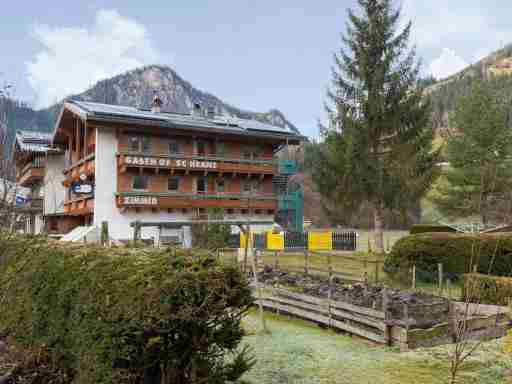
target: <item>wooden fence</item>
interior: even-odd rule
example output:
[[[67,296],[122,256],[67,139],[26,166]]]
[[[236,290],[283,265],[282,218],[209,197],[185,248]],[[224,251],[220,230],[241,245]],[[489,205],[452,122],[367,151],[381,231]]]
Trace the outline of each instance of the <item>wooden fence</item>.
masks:
[[[471,316],[463,320],[452,317],[453,321],[449,322],[442,322],[428,329],[416,329],[407,325],[414,322],[408,316],[408,311],[404,310],[405,316],[402,320],[393,319],[389,310],[386,306],[387,299],[383,298],[384,308],[380,310],[363,307],[340,301],[332,300],[330,292],[327,298],[320,298],[276,288],[267,287],[263,290],[268,294],[258,298],[265,309],[307,320],[341,331],[367,339],[377,343],[400,347],[401,352],[411,349],[454,343],[456,335],[452,332],[464,322],[465,330],[464,339],[485,340],[502,337],[506,334],[510,327],[506,308],[494,306],[484,306],[484,311],[470,312]],[[452,311],[467,304],[451,302],[450,307]],[[423,310],[428,312],[429,306],[425,305]]]

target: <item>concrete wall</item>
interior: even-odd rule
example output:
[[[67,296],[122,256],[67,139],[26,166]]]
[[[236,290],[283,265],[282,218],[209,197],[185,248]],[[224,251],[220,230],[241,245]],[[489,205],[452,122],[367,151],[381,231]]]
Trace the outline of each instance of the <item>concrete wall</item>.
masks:
[[[66,189],[62,184],[65,178],[64,174],[62,172],[65,167],[65,160],[64,154],[59,155],[47,155],[46,172],[43,183],[44,195],[44,215],[50,214],[61,213],[64,211],[64,204]]]

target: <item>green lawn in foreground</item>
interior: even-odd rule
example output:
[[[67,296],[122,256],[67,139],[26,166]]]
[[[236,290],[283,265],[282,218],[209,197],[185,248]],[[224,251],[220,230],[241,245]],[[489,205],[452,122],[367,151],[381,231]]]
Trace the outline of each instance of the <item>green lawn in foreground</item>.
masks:
[[[256,366],[243,378],[250,384],[294,383],[299,384],[444,384],[449,382],[448,355],[449,347],[439,347],[400,354],[396,349],[373,345],[362,340],[333,333],[306,322],[266,313],[267,324],[272,334],[265,335],[254,331],[259,330],[258,315],[252,312],[245,321],[246,328],[254,333],[244,338],[244,342],[251,347],[257,360]],[[458,384],[507,384],[505,376],[512,367],[512,359],[502,352],[503,341],[492,341],[482,345],[474,357],[469,360]]]

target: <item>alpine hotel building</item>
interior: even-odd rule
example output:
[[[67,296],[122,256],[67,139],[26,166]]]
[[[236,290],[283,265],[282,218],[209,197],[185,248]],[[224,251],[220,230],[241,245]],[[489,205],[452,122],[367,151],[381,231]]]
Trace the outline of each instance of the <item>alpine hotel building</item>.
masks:
[[[196,104],[190,114],[162,113],[160,98],[154,97],[152,110],[79,101],[65,101],[57,120],[53,136],[52,147],[57,148],[51,155],[61,157],[45,164],[63,169],[46,169],[49,174],[60,173],[62,190],[55,195],[62,199],[60,211],[44,217],[46,229],[50,234],[54,230],[74,233],[78,236],[98,235],[102,222],[108,222],[110,237],[115,240],[127,240],[133,238],[133,223],[138,220],[142,225],[142,237],[158,239],[165,237],[176,239],[186,247],[191,246],[190,225],[195,221],[208,219],[209,208],[222,208],[224,213],[223,221],[232,224],[235,232],[238,224],[250,222],[254,227],[268,227],[273,224],[278,206],[273,180],[278,173],[275,155],[283,146],[299,144],[303,138],[291,130],[251,120],[215,115],[212,110],[204,111]],[[45,194],[45,200],[56,198]]]

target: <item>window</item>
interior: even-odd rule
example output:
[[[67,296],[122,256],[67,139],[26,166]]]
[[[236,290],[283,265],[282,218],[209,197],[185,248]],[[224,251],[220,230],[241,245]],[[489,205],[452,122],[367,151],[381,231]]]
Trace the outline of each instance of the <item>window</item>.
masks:
[[[168,191],[174,192],[178,192],[179,191],[180,179],[179,177],[170,177],[168,180]]]
[[[216,156],[221,157],[225,157],[226,155],[226,147],[225,143],[220,142],[216,142],[215,145],[215,152]]]
[[[261,147],[259,146],[247,146],[249,147],[244,147],[242,150],[242,155],[243,159],[250,160],[256,159],[260,158],[263,151]]]
[[[196,141],[196,154],[201,156],[205,156],[207,153],[207,144],[205,141],[199,140],[200,141]]]
[[[135,152],[139,152],[140,150],[140,142],[139,137],[130,137],[129,141],[130,151]]]
[[[198,193],[207,193],[208,185],[207,179],[205,178],[198,178],[197,180],[196,189]]]
[[[146,175],[135,175],[133,178],[133,189],[136,190],[146,190],[148,189],[149,181],[149,177]]]
[[[133,136],[129,138],[129,143],[130,151],[133,152],[137,152],[150,153],[151,151],[151,141],[150,137],[146,136],[138,137],[140,136]]]
[[[249,194],[251,193],[256,194],[260,192],[262,188],[262,184],[260,180],[244,180],[242,184],[242,193],[245,194]]]
[[[169,153],[172,154],[177,154],[181,153],[180,145],[176,140],[173,140],[169,141]]]
[[[256,180],[253,182],[252,189],[253,187],[253,192],[258,192],[258,193],[262,191],[262,185],[263,187],[261,180]]]
[[[244,147],[242,151],[242,155],[243,159],[250,160],[252,157],[252,151],[250,147]]]
[[[223,193],[225,192],[226,182],[224,179],[220,178],[221,179],[217,179],[216,184],[216,192],[219,193]]]
[[[150,137],[147,136],[143,136],[141,142],[142,140],[142,146],[141,151],[144,153],[150,153],[151,151],[151,141]]]

